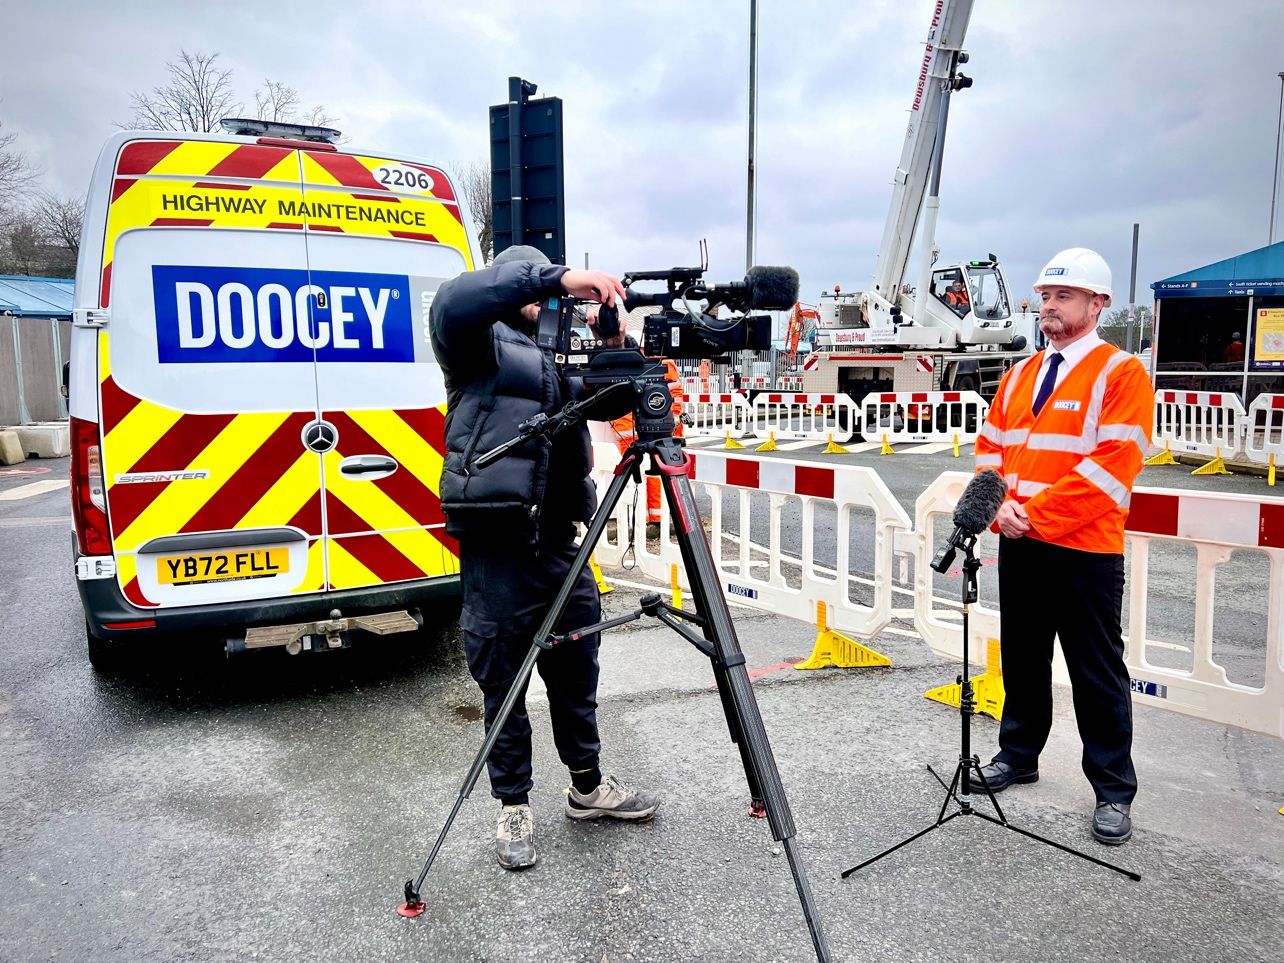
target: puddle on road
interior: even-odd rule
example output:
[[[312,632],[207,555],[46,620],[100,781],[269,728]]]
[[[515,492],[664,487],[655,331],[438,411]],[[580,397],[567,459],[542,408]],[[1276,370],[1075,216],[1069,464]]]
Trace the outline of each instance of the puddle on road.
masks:
[[[468,722],[474,722],[481,721],[483,717],[483,711],[481,707],[470,705],[458,705],[451,708],[451,712],[458,720]]]

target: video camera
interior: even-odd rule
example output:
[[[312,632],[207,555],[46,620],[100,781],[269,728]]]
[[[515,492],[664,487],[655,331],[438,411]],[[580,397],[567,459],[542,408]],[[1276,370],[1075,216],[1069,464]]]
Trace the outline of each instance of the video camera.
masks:
[[[738,350],[768,350],[771,340],[771,317],[765,314],[750,314],[754,310],[789,309],[798,300],[799,276],[793,268],[753,266],[742,281],[711,285],[701,280],[708,266],[627,273],[622,279],[626,290],[625,311],[652,305],[660,309],[645,318],[641,347],[646,356],[679,359],[716,359]],[[613,305],[600,305],[595,330],[588,324],[585,303],[564,297],[553,297],[542,303],[535,341],[553,352],[558,363],[576,367],[594,368],[602,365],[594,360],[603,352],[617,353],[622,349],[606,347],[605,341],[619,335],[618,309]],[[665,291],[639,292],[631,289],[634,282],[664,281]],[[718,305],[728,308],[734,315],[725,319],[715,316]]]

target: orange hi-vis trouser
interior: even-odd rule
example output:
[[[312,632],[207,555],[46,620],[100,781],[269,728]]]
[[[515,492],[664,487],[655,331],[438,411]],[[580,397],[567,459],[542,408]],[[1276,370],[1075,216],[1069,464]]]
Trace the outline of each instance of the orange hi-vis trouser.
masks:
[[[680,420],[683,408],[683,396],[676,366],[674,362],[664,358],[663,364],[666,368],[666,379],[669,383],[670,392],[673,399],[672,410],[675,420],[675,435],[681,437],[683,433],[682,424]],[[646,477],[647,501],[647,523],[659,523],[662,513],[662,501],[660,479],[654,475]],[[609,422],[616,434],[616,444],[622,455],[633,442],[636,436],[633,414],[630,413]]]

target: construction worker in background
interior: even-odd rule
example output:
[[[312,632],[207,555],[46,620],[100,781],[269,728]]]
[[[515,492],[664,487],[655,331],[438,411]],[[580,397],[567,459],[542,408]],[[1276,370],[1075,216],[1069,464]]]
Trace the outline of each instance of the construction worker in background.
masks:
[[[951,285],[946,294],[946,300],[949,305],[957,311],[961,310],[964,314],[970,303],[969,295],[961,279],[956,279]]]
[[[1042,299],[1039,326],[1051,344],[1005,373],[975,448],[977,470],[996,469],[1004,476],[1009,490],[995,522],[1001,534],[998,562],[1002,662],[1006,694],[996,756],[981,772],[993,791],[1038,780],[1038,762],[1052,723],[1051,671],[1054,636],[1059,638],[1072,683],[1076,719],[1083,744],[1082,765],[1097,797],[1091,828],[1096,841],[1117,846],[1131,837],[1130,807],[1138,786],[1131,756],[1132,722],[1130,677],[1123,660],[1121,613],[1124,583],[1124,527],[1133,486],[1153,431],[1153,389],[1144,366],[1133,356],[1101,340],[1096,329],[1102,310],[1111,303],[1112,274],[1101,256],[1081,247],[1060,252],[1044,267],[1035,286]]]
[[[1237,331],[1232,333],[1231,339],[1230,343],[1226,346],[1223,352],[1223,362],[1228,364],[1241,363],[1244,358],[1245,349],[1241,333]]]

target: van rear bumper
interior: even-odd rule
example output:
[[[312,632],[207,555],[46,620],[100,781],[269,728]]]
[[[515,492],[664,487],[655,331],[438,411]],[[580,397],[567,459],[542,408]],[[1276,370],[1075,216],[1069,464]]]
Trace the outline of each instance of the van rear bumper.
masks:
[[[145,609],[134,606],[124,597],[116,580],[112,578],[76,580],[90,633],[99,638],[123,640],[183,631],[242,636],[245,628],[306,622],[330,618],[331,611],[338,609],[344,617],[394,610],[422,610],[434,601],[447,603],[460,597],[459,576],[443,576],[438,578],[281,598],[159,609]],[[108,624],[149,622],[156,624],[127,629],[107,628]]]

